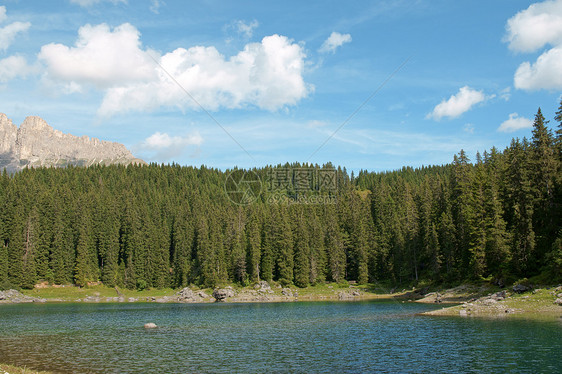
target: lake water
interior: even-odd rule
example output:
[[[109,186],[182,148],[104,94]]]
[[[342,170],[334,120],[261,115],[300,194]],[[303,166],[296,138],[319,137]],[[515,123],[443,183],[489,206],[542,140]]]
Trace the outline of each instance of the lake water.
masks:
[[[432,305],[372,301],[368,302],[324,302],[240,304],[88,304],[0,305],[0,362],[67,373],[176,373],[211,372],[232,373],[255,372],[328,372],[332,373],[387,372],[471,372],[549,373],[562,372],[562,319],[543,322],[520,320],[435,317],[415,316],[419,312],[434,309]],[[145,331],[143,324],[154,321],[160,328]]]

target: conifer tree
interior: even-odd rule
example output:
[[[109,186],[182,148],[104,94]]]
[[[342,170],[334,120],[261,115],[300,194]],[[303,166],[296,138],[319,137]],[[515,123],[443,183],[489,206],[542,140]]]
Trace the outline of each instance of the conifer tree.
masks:
[[[310,261],[311,253],[309,245],[309,234],[307,224],[303,216],[303,212],[301,211],[297,213],[295,228],[294,238],[294,282],[297,287],[306,287],[309,285],[310,277]]]
[[[252,282],[256,282],[260,281],[260,275],[261,271],[260,267],[261,255],[261,239],[260,224],[256,212],[251,212],[249,218],[246,232],[247,248],[249,269],[250,279]]]
[[[95,240],[93,236],[92,221],[90,210],[86,209],[78,218],[79,221],[77,229],[78,233],[76,251],[76,261],[74,269],[74,278],[75,284],[82,287],[87,285],[90,282],[97,282],[99,277],[97,262],[97,255],[95,251]]]
[[[507,152],[507,166],[506,173],[507,189],[510,205],[508,213],[510,226],[512,233],[512,258],[513,270],[519,275],[524,275],[527,271],[533,267],[533,259],[535,247],[535,233],[533,227],[533,193],[530,178],[529,162],[526,154],[528,147],[528,143],[525,138],[522,143],[518,140],[513,140]]]
[[[336,212],[332,205],[326,207],[325,213],[326,219],[325,247],[327,251],[328,271],[328,279],[329,279],[335,282],[339,282],[345,279],[346,258],[344,244],[341,230],[337,221]]]

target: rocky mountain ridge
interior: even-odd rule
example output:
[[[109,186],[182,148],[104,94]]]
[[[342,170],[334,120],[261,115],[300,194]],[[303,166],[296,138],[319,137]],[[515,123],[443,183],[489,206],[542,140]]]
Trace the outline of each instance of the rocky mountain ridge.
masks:
[[[4,113],[0,113],[0,171],[5,169],[9,172],[18,171],[26,167],[63,167],[68,165],[85,166],[96,164],[108,165],[113,164],[146,164],[142,160],[135,158],[123,144],[101,140],[84,136],[78,137],[70,134],[66,134],[49,126],[42,118],[34,116],[27,117],[18,129]]]

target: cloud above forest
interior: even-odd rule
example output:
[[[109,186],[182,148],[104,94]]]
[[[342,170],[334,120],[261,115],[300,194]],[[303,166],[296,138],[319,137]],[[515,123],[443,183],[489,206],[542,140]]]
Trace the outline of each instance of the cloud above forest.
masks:
[[[442,102],[435,106],[432,112],[427,115],[427,118],[432,118],[436,120],[439,120],[445,117],[452,119],[458,117],[469,110],[475,105],[486,100],[487,98],[482,91],[478,91],[466,86],[460,88],[457,94],[453,95],[448,99],[444,99]]]
[[[284,36],[276,34],[264,37],[261,42],[247,43],[240,52],[230,57],[223,56],[214,46],[194,46],[187,48],[181,47],[164,54],[143,47],[140,32],[129,23],[112,28],[106,24],[82,26],[74,46],[52,43],[42,47],[38,58],[46,67],[45,81],[65,86],[72,85],[76,87],[92,86],[104,91],[104,97],[98,112],[100,116],[109,116],[130,111],[150,111],[162,107],[176,107],[182,109],[197,109],[201,106],[207,110],[230,109],[252,106],[267,110],[274,111],[290,105],[295,105],[312,91],[312,86],[305,83],[303,76],[306,55],[303,46]]]

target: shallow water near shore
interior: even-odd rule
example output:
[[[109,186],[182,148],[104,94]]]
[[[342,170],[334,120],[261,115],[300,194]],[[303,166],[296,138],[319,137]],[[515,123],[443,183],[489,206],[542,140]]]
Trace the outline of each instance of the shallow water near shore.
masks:
[[[0,362],[63,373],[120,373],[253,372],[493,372],[546,373],[561,371],[562,333],[562,320],[540,321],[418,316],[414,314],[438,308],[432,305],[383,301],[325,302],[226,304],[25,304],[0,306]],[[149,321],[159,326],[155,329],[144,329],[143,325]]]

